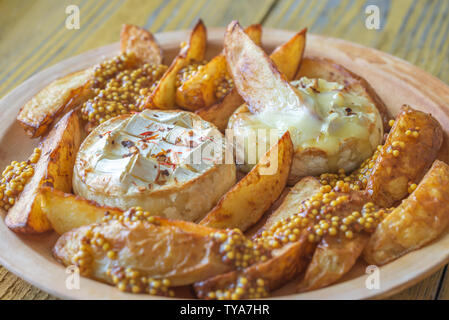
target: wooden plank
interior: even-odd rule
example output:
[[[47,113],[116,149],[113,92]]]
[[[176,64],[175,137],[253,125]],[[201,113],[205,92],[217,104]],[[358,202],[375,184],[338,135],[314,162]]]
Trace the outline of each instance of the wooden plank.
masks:
[[[449,300],[449,280],[448,267],[446,267],[442,280],[440,284],[440,288],[437,297],[437,299],[442,300]]]
[[[252,0],[243,2],[231,0],[222,1],[192,0],[187,1],[183,0],[166,1],[158,0],[153,1],[139,0],[104,0],[94,1],[79,0],[72,3],[80,6],[81,28],[78,30],[67,30],[61,22],[65,21],[66,16],[64,11],[67,4],[71,2],[52,3],[52,8],[39,9],[37,14],[32,10],[33,14],[30,19],[19,20],[19,33],[30,27],[30,21],[36,21],[42,11],[57,12],[57,16],[38,22],[47,30],[57,30],[53,36],[45,41],[44,34],[49,33],[42,30],[42,36],[34,34],[37,38],[31,37],[33,43],[28,45],[30,49],[44,41],[41,48],[29,59],[15,59],[4,62],[5,65],[14,64],[9,69],[13,70],[12,74],[7,71],[8,77],[3,77],[0,71],[0,97],[17,85],[39,71],[57,62],[90,49],[110,43],[118,40],[118,36],[122,23],[130,23],[143,25],[153,32],[190,28],[197,19],[202,17],[208,26],[225,26],[233,19],[238,19],[243,25],[258,22],[264,17],[274,0]],[[9,46],[14,46],[13,38]],[[47,1],[42,4],[47,5]]]
[[[307,26],[311,32],[341,38],[385,51],[404,59],[424,69],[438,77],[449,84],[449,43],[447,39],[449,35],[449,2],[444,0],[429,1],[409,0],[398,0],[394,1],[384,0],[375,1],[345,0],[341,1],[325,0],[310,1],[304,0],[280,0],[269,15],[264,25],[271,27],[298,30]],[[365,9],[368,4],[375,4],[380,8],[381,22],[381,30],[368,30],[365,26]]]

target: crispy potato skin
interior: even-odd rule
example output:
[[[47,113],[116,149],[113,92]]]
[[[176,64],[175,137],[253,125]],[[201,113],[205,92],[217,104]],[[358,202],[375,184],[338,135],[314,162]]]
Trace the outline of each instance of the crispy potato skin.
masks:
[[[203,68],[177,88],[176,95],[176,104],[184,109],[192,111],[201,110],[207,110],[213,106],[218,106],[223,108],[226,110],[230,108],[229,103],[234,101],[236,99],[228,99],[222,98],[220,102],[216,95],[216,89],[221,79],[228,75],[226,59],[222,52],[207,63]],[[245,33],[256,43],[259,45],[261,44],[261,38],[262,28],[260,24],[254,24],[245,29]],[[238,103],[233,103],[234,109],[244,101],[239,98]],[[215,110],[216,108],[208,111],[209,114]],[[233,112],[228,112],[229,116]],[[235,92],[235,90],[231,90],[231,92]]]
[[[54,81],[43,89],[22,107],[17,117],[19,124],[24,128],[27,135],[33,138],[39,137],[45,134],[58,116],[78,106],[90,97],[90,80],[93,75],[93,68],[73,73]]]
[[[305,46],[306,34],[307,29],[304,29],[287,42],[274,50],[270,57],[278,68],[285,74],[288,80],[293,80],[297,70],[301,63]],[[229,119],[237,108],[245,102],[240,96],[236,88],[233,88],[223,99],[223,100],[209,107],[201,108],[195,112],[205,120],[213,123],[223,132],[224,132],[228,124]],[[245,29],[245,33],[258,45],[260,46],[261,29],[259,24],[259,28],[251,26]]]
[[[58,234],[63,234],[71,230],[87,225],[100,222],[105,215],[110,214],[118,214],[122,213],[121,209],[102,206],[95,202],[83,198],[70,193],[65,193],[50,187],[41,187],[39,191],[39,195],[41,198],[41,207],[43,212],[49,220],[52,227]]]
[[[449,223],[449,214],[448,210],[449,204],[449,166],[442,161],[436,160],[415,191],[395,209],[380,223],[371,237],[364,251],[364,258],[369,264],[381,265],[385,264],[413,250],[420,248],[438,237],[446,228]]]
[[[222,197],[218,203],[206,216],[199,224],[215,228],[238,228],[244,231],[259,220],[263,214],[274,202],[281,194],[286,184],[290,169],[293,151],[293,146],[288,131],[281,138],[276,145],[272,147],[252,170],[229,191]],[[276,172],[264,175],[263,171],[270,167],[277,160],[277,165]]]
[[[5,221],[7,226],[15,232],[26,233],[39,233],[51,230],[51,225],[41,207],[41,198],[39,194],[39,187],[44,186],[49,186],[62,191],[67,192],[71,192],[73,167],[77,151],[81,142],[81,129],[79,119],[77,113],[73,110],[64,116],[49,133],[41,145],[41,157],[36,165],[34,175],[24,189],[18,198],[15,205],[9,211]]]
[[[152,64],[158,65],[162,63],[162,51],[159,45],[152,34],[148,31],[143,28],[133,25],[128,24],[124,24],[121,31],[120,38],[120,46],[121,52],[133,52],[142,62]]]
[[[443,138],[443,132],[441,127],[437,120],[430,115],[413,109],[408,106],[403,106],[391,130],[369,177],[367,183],[367,191],[372,197],[375,203],[383,207],[388,207],[403,199],[408,193],[408,189],[409,183],[418,183],[432,163],[435,159],[442,144]],[[395,157],[392,152],[394,149],[392,145],[396,141],[404,143],[404,146],[399,149],[399,155]],[[419,137],[406,136],[406,130],[413,130],[419,126]]]
[[[232,266],[223,262],[219,250],[219,244],[210,237],[211,229],[186,222],[177,222],[173,223],[169,220],[162,218],[156,221],[163,222],[159,225],[142,221],[134,223],[120,222],[116,220],[94,225],[93,233],[99,232],[117,253],[117,258],[113,260],[106,258],[106,252],[97,246],[92,246],[93,267],[92,271],[84,274],[95,279],[112,284],[112,280],[106,273],[108,268],[119,267],[125,268],[130,267],[138,271],[143,276],[152,277],[156,279],[165,278],[170,280],[172,286],[187,285],[205,278],[229,271]],[[81,239],[85,236],[89,226],[85,226],[66,233],[59,238],[53,250],[54,256],[65,265],[74,265],[74,259],[82,243]]]
[[[368,234],[356,234],[353,239],[348,239],[344,237],[337,237],[327,236],[321,240],[315,251],[311,261],[307,268],[304,278],[298,287],[298,291],[309,291],[328,286],[336,282],[352,268],[361,254],[369,238]]]
[[[240,271],[232,271],[224,274],[220,274],[211,278],[194,284],[194,289],[198,298],[207,299],[208,292],[214,291],[227,288],[237,284],[238,278],[242,276],[246,277],[249,282],[254,282],[258,278],[263,278],[268,290],[274,290],[278,288],[289,281],[305,268],[306,262],[305,258],[310,251],[310,245],[304,233],[298,241],[285,245],[284,247],[273,252],[273,257],[265,262],[255,264]]]
[[[216,56],[192,77],[183,83],[176,91],[176,104],[186,110],[195,111],[201,108],[206,108],[212,106],[217,101],[216,92],[216,88],[222,78],[223,79],[227,73],[227,66],[225,57],[221,54]]]
[[[336,82],[345,85],[345,90],[354,93],[355,95],[365,97],[375,105],[381,116],[384,129],[384,132],[388,132],[390,128],[388,124],[391,117],[386,106],[368,82],[363,78],[345,68],[329,59],[313,57],[304,57],[302,61],[300,68],[295,78],[299,79],[304,76],[310,78],[320,78],[332,82]]]
[[[224,42],[224,49],[229,71],[232,76],[236,88],[240,95],[246,102],[251,112],[257,112],[275,106],[280,107],[280,105],[288,103],[293,104],[300,102],[296,89],[290,85],[286,76],[279,72],[272,60],[267,56],[263,50],[252,41],[245,33],[238,22],[234,21],[229,24],[226,32]],[[290,99],[283,99],[288,96]]]
[[[298,213],[298,209],[302,202],[308,199],[320,191],[321,184],[320,184],[319,180],[313,177],[306,177],[302,179],[292,187],[280,206],[273,212],[269,216],[262,228],[262,230],[268,229],[272,226],[278,221],[285,219],[297,213]]]
[[[234,87],[223,99],[222,101],[210,107],[198,109],[195,113],[197,114],[205,120],[212,123],[216,125],[221,132],[225,132],[227,127],[229,118],[231,117],[233,113],[244,101],[240,96],[237,90]]]
[[[303,58],[306,42],[306,37],[307,29],[305,28],[299,32],[288,41],[282,45],[278,47],[271,53],[270,57],[280,72],[284,74],[289,81],[293,80],[301,64]]]
[[[175,109],[176,95],[176,76],[181,69],[186,66],[192,61],[200,61],[204,60],[207,42],[207,33],[206,28],[202,20],[199,20],[195,26],[191,33],[189,42],[186,46],[182,48],[178,56],[174,60],[159,82],[152,94],[145,100],[145,107],[149,108],[166,109]]]

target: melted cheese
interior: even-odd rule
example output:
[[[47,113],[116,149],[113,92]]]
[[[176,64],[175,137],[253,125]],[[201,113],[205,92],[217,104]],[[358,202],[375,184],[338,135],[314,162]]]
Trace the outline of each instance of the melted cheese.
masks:
[[[381,143],[383,134],[381,118],[377,108],[367,98],[354,95],[344,90],[344,86],[337,83],[330,82],[320,79],[309,79],[304,77],[299,80],[290,82],[295,89],[300,102],[295,105],[288,104],[285,108],[281,105],[268,107],[258,112],[253,114],[247,109],[239,108],[231,119],[229,126],[237,137],[248,137],[252,131],[259,129],[276,129],[281,133],[289,130],[296,154],[308,149],[316,149],[324,151],[327,155],[327,166],[329,171],[334,171],[340,168],[350,170],[372,154],[377,145]],[[268,148],[269,142],[265,137],[259,135],[258,145],[265,144],[264,148]],[[344,154],[345,144],[351,143],[352,155]],[[248,157],[248,143],[245,141],[245,162]]]

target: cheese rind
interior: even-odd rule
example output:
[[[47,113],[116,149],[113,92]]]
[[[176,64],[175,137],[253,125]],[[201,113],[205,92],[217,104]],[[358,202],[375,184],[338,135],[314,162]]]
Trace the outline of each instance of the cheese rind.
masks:
[[[146,110],[140,113],[113,118],[98,127],[86,138],[79,151],[74,169],[73,187],[76,194],[105,205],[117,207],[125,210],[133,206],[139,206],[153,214],[170,218],[194,221],[203,217],[226,191],[235,183],[235,164],[224,164],[224,138],[217,128],[190,112]]]

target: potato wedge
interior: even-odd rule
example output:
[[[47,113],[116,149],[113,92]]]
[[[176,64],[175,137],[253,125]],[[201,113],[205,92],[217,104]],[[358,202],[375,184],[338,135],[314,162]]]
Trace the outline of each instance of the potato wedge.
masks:
[[[31,138],[35,138],[44,135],[58,116],[78,106],[88,99],[91,93],[90,88],[90,80],[93,75],[93,67],[85,70],[73,73],[56,80],[51,83],[37,94],[28,102],[22,107],[17,117],[17,120]]]
[[[301,292],[313,290],[327,286],[336,282],[352,268],[361,254],[369,238],[368,234],[356,234],[351,240],[344,237],[337,237],[327,236],[323,238],[317,247],[310,263],[307,268],[304,278],[297,289]]]
[[[428,114],[413,109],[408,106],[403,106],[377,158],[371,171],[368,175],[366,191],[370,193],[375,203],[383,207],[389,207],[401,200],[408,194],[408,189],[411,184],[417,184],[434,161],[442,144],[443,138],[443,134],[442,129],[438,121]]]
[[[41,198],[39,194],[39,188],[42,186],[50,186],[65,192],[70,192],[72,184],[72,174],[76,154],[81,142],[81,129],[78,116],[76,112],[73,110],[63,117],[49,133],[41,145],[41,156],[35,167],[34,174],[30,181],[26,184],[13,207],[9,211],[5,221],[7,226],[15,232],[26,233],[39,233],[51,230],[51,225],[41,207]]]
[[[91,224],[101,222],[104,216],[110,214],[119,214],[123,212],[120,209],[102,206],[93,201],[88,200],[70,193],[65,193],[50,187],[41,187],[39,191],[39,195],[41,198],[41,205],[42,211],[46,216],[52,227],[57,233],[61,234],[80,227]]]
[[[219,98],[217,95],[217,87],[230,76],[228,75],[226,59],[223,53],[220,53],[206,64],[179,87],[177,88],[176,95],[176,105],[188,110],[193,111],[203,108],[208,108],[224,98]],[[262,30],[261,25],[257,24],[258,25],[252,25],[244,30],[252,40],[260,45],[261,41],[261,34]]]
[[[449,223],[449,213],[447,209],[449,206],[449,166],[442,161],[436,160],[431,168],[411,195],[407,198],[396,208],[380,223],[371,237],[364,251],[363,255],[366,262],[370,264],[381,265],[385,264],[413,250],[420,248],[438,237],[446,228]]]
[[[190,37],[188,44],[181,49],[179,55],[174,60],[169,68],[165,73],[152,93],[147,98],[144,105],[147,108],[170,109],[175,109],[176,107],[175,100],[176,102],[176,78],[179,71],[193,61],[203,61],[205,55],[207,40],[207,33],[206,28],[201,19],[199,20],[192,31]]]
[[[278,68],[285,74],[288,80],[292,80],[294,77],[302,59],[303,53],[305,47],[306,29],[304,29],[293,37],[287,42],[274,50],[270,57]],[[236,109],[244,103],[244,101],[240,96],[236,88],[233,88],[223,99],[222,101],[210,107],[197,110],[196,113],[199,115],[205,120],[215,124],[219,129],[220,131],[224,132],[228,124],[228,120]],[[255,41],[255,37],[251,35],[250,27],[245,30],[245,32],[259,47],[261,42]]]
[[[162,51],[159,45],[151,33],[145,29],[137,26],[128,24],[124,24],[121,31],[120,38],[120,46],[121,52],[133,52],[139,60],[140,59],[143,63],[146,63],[158,65],[162,63]]]
[[[220,54],[206,64],[193,76],[184,82],[176,91],[176,104],[184,109],[192,111],[202,108],[209,107],[215,103],[218,99],[216,93],[217,87],[223,79],[224,80],[227,75],[227,66],[225,57]]]
[[[331,60],[323,58],[309,57],[305,57],[302,62],[301,66],[295,78],[299,79],[304,76],[310,78],[318,78],[326,80],[326,81],[335,82],[345,85],[345,90],[352,93],[357,96],[364,97],[375,105],[379,112],[381,117],[384,129],[384,132],[388,132],[391,127],[387,124],[391,118],[385,105],[378,95],[366,80]]]
[[[295,88],[289,83],[287,78],[276,67],[271,59],[266,55],[264,51],[251,40],[235,20],[228,27],[225,36],[224,43],[225,53],[229,71],[233,78],[236,89],[247,104],[250,111],[254,113],[265,109],[280,110],[292,105],[298,106],[303,104],[306,108],[308,106],[301,103],[301,98]]]
[[[239,94],[237,90],[234,87],[223,99],[222,101],[210,107],[200,109],[195,112],[197,114],[205,120],[212,123],[222,132],[226,130],[228,123],[229,119],[233,113],[244,101]]]
[[[206,227],[183,221],[173,223],[168,219],[158,218],[151,222],[140,220],[133,222],[121,222],[116,219],[101,223],[83,227],[70,231],[59,238],[53,250],[55,257],[65,265],[80,264],[76,257],[83,243],[82,239],[96,233],[101,233],[102,243],[108,243],[112,251],[113,255],[91,241],[90,249],[91,265],[87,266],[80,265],[80,274],[102,281],[113,284],[113,276],[118,272],[129,268],[139,273],[140,277],[150,277],[154,279],[168,279],[172,286],[186,285],[231,270],[232,265],[223,261],[219,248],[219,244],[212,236],[214,230]]]
[[[199,224],[216,228],[238,228],[244,231],[259,220],[263,214],[274,202],[280,195],[285,187],[290,170],[293,148],[289,133],[287,131],[274,146],[263,156],[259,162],[250,172],[222,197],[218,203],[206,216]],[[270,167],[277,160],[276,172],[269,175],[264,175],[263,171]]]
[[[211,278],[194,284],[194,289],[198,298],[207,299],[236,299],[259,298],[266,297],[269,291],[278,288],[292,279],[303,270],[306,265],[306,260],[305,258],[310,251],[310,245],[305,234],[298,241],[286,245],[280,249],[273,251],[273,257],[265,262],[255,264],[246,268],[241,271],[232,271],[224,274],[220,274]],[[240,286],[243,286],[243,293],[239,294],[234,290]],[[252,288],[255,292],[253,293],[249,292]],[[232,294],[238,294],[235,298]],[[220,295],[222,293],[226,294],[224,296]]]
[[[306,37],[307,29],[303,29],[294,36],[288,41],[282,45],[278,47],[271,53],[270,58],[273,62],[279,71],[284,74],[289,81],[294,80],[296,74],[301,64],[305,48],[306,42]]]
[[[277,222],[281,220],[286,219],[294,214],[298,213],[298,209],[303,201],[305,201],[320,191],[321,184],[320,184],[319,180],[313,177],[306,177],[302,179],[291,188],[280,206],[273,212],[269,216],[262,228],[262,230],[268,229],[274,225]]]

